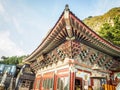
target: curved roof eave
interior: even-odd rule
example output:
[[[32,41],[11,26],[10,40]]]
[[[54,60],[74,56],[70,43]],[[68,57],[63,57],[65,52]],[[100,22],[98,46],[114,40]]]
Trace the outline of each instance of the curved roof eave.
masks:
[[[65,41],[66,37],[65,34],[63,35],[62,36],[60,32],[64,33],[67,32],[68,37],[69,35],[69,33],[63,29],[66,28],[66,24],[67,25],[65,21],[65,17],[64,16],[65,12],[64,11],[55,25],[50,31],[46,37],[38,47],[33,51],[29,57],[24,60],[25,62],[28,61],[33,61],[36,57],[36,56],[40,55],[44,53],[46,53],[52,49],[56,46]],[[116,52],[116,53],[119,52],[120,54],[120,47],[118,47],[107,41],[101,37],[93,31],[79,19],[70,11],[69,12],[69,19],[71,19],[71,18],[75,21],[81,26],[83,26],[83,29],[85,29],[85,31],[82,31],[85,33],[86,35],[86,33],[92,37],[94,37],[96,41],[98,40],[100,44],[104,44],[105,45],[109,48]],[[85,37],[89,39],[89,38],[85,36]],[[69,24],[72,22],[67,23]],[[92,43],[91,41],[90,43]],[[120,55],[119,56],[120,58]]]
[[[48,32],[47,36],[43,39],[42,43],[30,54],[24,61],[27,61],[33,58],[34,56],[35,55],[39,52],[43,53],[42,52],[42,50],[45,49],[45,45],[46,46],[52,42],[51,40],[53,40],[52,38],[49,42],[50,37],[51,39],[52,34],[54,31],[54,29],[55,31],[57,26],[63,18],[63,12],[62,14],[59,18],[59,19],[52,29]]]

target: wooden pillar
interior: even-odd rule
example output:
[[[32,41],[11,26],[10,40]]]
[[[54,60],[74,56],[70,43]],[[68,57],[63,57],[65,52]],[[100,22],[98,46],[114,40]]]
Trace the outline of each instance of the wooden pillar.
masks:
[[[94,82],[92,78],[91,78],[90,82],[91,80],[91,86],[94,86]]]
[[[33,90],[35,90],[37,78],[36,77],[33,83]]]
[[[43,78],[41,76],[40,83],[40,88],[38,89],[42,90],[43,84],[42,86],[43,82]]]
[[[75,88],[75,72],[70,72],[70,90],[74,90]]]
[[[55,73],[54,78],[54,90],[57,90],[57,75]]]

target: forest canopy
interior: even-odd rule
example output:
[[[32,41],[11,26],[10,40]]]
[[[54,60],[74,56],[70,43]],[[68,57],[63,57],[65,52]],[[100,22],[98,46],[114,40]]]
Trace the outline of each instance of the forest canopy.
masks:
[[[23,64],[22,61],[23,59],[27,57],[28,56],[22,55],[24,56],[13,56],[9,57],[3,56],[1,57],[0,64],[15,64],[15,65],[19,64]]]
[[[116,16],[113,20],[113,25],[112,25],[108,23],[104,23],[99,32],[100,36],[102,36],[102,37],[116,45],[120,46],[120,15],[118,16]]]

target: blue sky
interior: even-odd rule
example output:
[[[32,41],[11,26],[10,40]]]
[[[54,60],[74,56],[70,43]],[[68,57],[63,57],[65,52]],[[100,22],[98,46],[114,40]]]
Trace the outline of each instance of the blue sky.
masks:
[[[64,9],[66,4],[69,4],[69,7],[72,12],[81,20],[89,16],[92,16],[101,15],[108,11],[110,9],[114,7],[120,7],[120,0],[0,0],[0,58],[1,56],[5,56],[24,55],[29,54],[33,52],[41,42],[46,35],[47,33],[54,25],[55,24],[62,13]]]

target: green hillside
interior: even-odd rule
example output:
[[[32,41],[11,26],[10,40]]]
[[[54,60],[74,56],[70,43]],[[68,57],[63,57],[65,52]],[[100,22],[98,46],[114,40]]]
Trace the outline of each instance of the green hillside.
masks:
[[[120,7],[115,7],[117,8],[113,8],[103,15],[97,16],[93,16],[95,17],[89,16],[89,17],[84,19],[83,22],[87,25],[93,30],[97,33],[99,32],[97,31],[99,31],[101,26],[105,23],[108,23],[113,26],[114,25],[113,20],[115,17],[119,15],[120,17]]]

